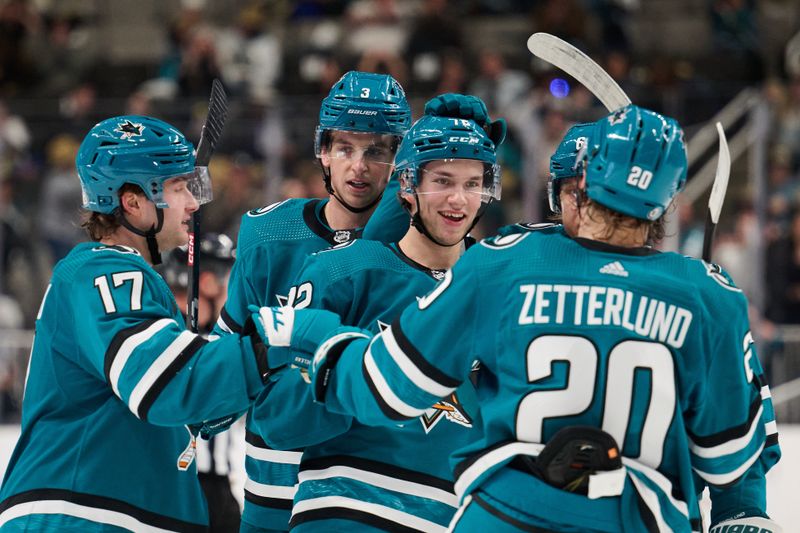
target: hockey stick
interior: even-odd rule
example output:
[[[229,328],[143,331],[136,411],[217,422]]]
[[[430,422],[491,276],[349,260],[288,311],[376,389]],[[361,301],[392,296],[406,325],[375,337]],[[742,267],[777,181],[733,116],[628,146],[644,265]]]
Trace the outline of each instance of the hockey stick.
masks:
[[[702,259],[710,263],[711,257],[711,249],[715,231],[719,218],[726,193],[730,174],[731,160],[725,133],[721,123],[717,121],[716,125],[719,137],[719,153],[715,179],[712,188],[709,199],[703,242]]]
[[[529,37],[527,45],[531,53],[564,71],[581,83],[611,111],[631,104],[631,100],[607,72],[583,52],[560,38],[546,33],[535,33]],[[704,260],[709,261],[714,233],[719,217],[727,188],[730,169],[730,156],[724,132],[720,123],[716,123],[720,139],[720,149],[717,171],[709,201],[709,210],[706,222],[702,256]]]
[[[206,167],[209,163],[223,130],[227,114],[227,96],[221,82],[217,79],[213,80],[207,117],[201,131],[201,135],[196,152],[195,165],[199,167]],[[190,331],[197,333],[199,328],[198,317],[199,279],[200,275],[199,264],[199,257],[196,253],[199,245],[201,219],[202,219],[200,207],[192,214],[192,231],[189,236],[188,253],[189,281],[188,310]]]
[[[601,101],[608,111],[614,111],[630,104],[631,100],[609,74],[600,66],[582,51],[572,45],[553,35],[541,32],[532,34],[527,41],[528,48],[532,54],[559,68],[581,83],[596,97]]]

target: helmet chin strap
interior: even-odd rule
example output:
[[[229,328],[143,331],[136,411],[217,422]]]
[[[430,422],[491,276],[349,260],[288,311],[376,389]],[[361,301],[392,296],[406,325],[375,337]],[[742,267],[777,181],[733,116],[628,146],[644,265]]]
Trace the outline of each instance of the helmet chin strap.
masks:
[[[382,194],[380,195],[374,200],[367,205],[359,208],[351,205],[342,199],[333,189],[329,171],[323,166],[324,181],[327,192],[331,195],[350,212],[358,214],[368,211],[374,207],[382,199]]]
[[[421,233],[435,244],[442,247],[450,247],[460,245],[464,238],[453,244],[446,244],[441,242],[432,235],[425,225],[420,214],[421,212],[418,195],[415,189],[414,191],[414,196],[417,207],[416,213],[411,214],[410,209],[410,205],[404,202],[404,206],[411,216],[411,225],[420,231]],[[482,204],[477,213],[472,223],[464,235],[465,238],[475,226],[483,214],[488,204]]]
[[[157,219],[157,224],[145,231],[137,228],[130,223],[125,217],[121,208],[117,208],[116,213],[117,218],[121,224],[130,231],[138,235],[145,237],[152,265],[158,265],[163,263],[156,238],[156,234],[161,231],[163,224],[163,209],[155,207]]]

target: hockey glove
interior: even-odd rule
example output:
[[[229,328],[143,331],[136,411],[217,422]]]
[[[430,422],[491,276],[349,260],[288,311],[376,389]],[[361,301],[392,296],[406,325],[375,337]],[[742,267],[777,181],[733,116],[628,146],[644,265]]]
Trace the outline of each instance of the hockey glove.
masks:
[[[773,521],[767,518],[759,517],[741,517],[728,520],[719,523],[710,528],[709,533],[745,532],[774,533],[783,533],[783,528]]]
[[[311,357],[318,347],[327,337],[329,332],[342,325],[339,316],[327,310],[313,309],[295,309],[291,307],[268,307],[256,308],[251,305],[250,309],[253,313],[251,319],[263,343],[269,347],[268,367],[272,370],[291,364],[306,370],[310,366]]]
[[[502,143],[506,136],[507,126],[504,119],[491,121],[488,110],[484,102],[476,96],[453,93],[446,93],[434,97],[426,103],[424,113],[428,115],[472,120],[484,129],[497,148]]]

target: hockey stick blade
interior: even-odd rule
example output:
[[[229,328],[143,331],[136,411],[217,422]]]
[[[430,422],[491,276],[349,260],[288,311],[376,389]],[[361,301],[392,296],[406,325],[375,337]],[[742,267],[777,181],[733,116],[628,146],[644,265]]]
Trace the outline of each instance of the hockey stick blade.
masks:
[[[222,134],[227,116],[227,96],[221,82],[215,78],[212,83],[212,88],[209,102],[207,118],[202,128],[201,135],[196,154],[196,166],[207,166]]]
[[[702,257],[706,261],[711,261],[711,249],[713,242],[714,234],[725,198],[729,180],[731,164],[730,154],[725,133],[721,123],[717,121],[716,126],[719,137],[719,151],[718,160],[715,178],[709,198],[708,211],[705,227]]]
[[[596,97],[601,101],[608,111],[614,111],[630,104],[631,100],[609,74],[593,60],[583,52],[574,46],[551,34],[539,32],[531,35],[527,42],[528,48],[532,54],[544,60],[568,74],[587,88]]]

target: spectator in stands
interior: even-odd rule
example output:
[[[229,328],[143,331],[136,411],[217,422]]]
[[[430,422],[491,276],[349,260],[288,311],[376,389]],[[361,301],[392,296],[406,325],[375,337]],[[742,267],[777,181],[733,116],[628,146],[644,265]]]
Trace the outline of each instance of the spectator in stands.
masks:
[[[792,219],[789,233],[770,245],[767,251],[766,285],[767,289],[767,305],[765,315],[768,319],[780,324],[800,324],[800,211],[796,211]]]
[[[40,199],[39,220],[39,231],[48,245],[52,265],[63,257],[79,242],[85,240],[85,232],[81,229],[79,213],[75,206],[81,203],[81,190],[74,163],[79,144],[77,139],[68,134],[60,134],[50,141],[47,147],[47,160],[48,166]]]
[[[530,78],[526,72],[509,69],[502,54],[496,50],[486,49],[479,54],[479,73],[469,86],[469,92],[485,101],[491,113],[506,116],[512,116],[515,112],[514,105],[527,97],[532,86]]]

